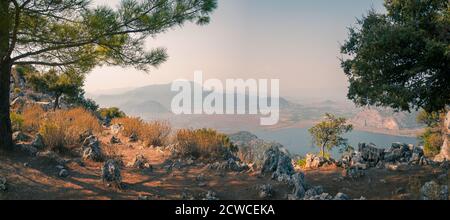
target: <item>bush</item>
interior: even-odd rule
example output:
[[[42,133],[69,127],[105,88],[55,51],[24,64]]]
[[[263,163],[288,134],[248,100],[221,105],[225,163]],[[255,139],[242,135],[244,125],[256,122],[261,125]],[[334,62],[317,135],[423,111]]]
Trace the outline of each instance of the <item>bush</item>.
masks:
[[[10,114],[11,124],[13,131],[19,131],[23,129],[24,121],[24,120],[23,116],[14,112],[11,112]]]
[[[47,116],[43,121],[40,126],[39,133],[42,135],[45,145],[54,150],[63,150],[63,148],[70,148],[74,146],[79,144],[80,134],[84,133],[87,131],[91,132],[95,134],[101,132],[101,127],[99,122],[93,114],[86,110],[82,108],[74,108],[76,109],[64,110],[58,110],[47,115]]]
[[[140,138],[143,138],[140,136],[143,132],[145,122],[141,119],[137,117],[126,117],[124,118],[116,118],[112,120],[111,124],[119,124],[123,126],[122,134],[126,136],[130,136],[133,134],[137,135],[139,139]]]
[[[429,157],[433,157],[439,154],[444,141],[442,134],[438,131],[433,131],[433,129],[429,128],[427,128],[425,132],[420,136],[421,141],[424,146],[424,152],[425,156]]]
[[[306,158],[300,158],[302,159],[298,159],[296,163],[299,167],[304,168],[306,165]]]
[[[145,123],[143,129],[139,135],[147,146],[164,146],[168,141],[169,136],[171,132],[171,127],[169,123],[167,122],[154,121],[154,122]]]
[[[14,94],[16,94],[16,95],[21,93],[23,91],[21,89],[16,87],[15,89],[14,87]]]
[[[225,159],[229,157],[233,153],[237,152],[238,148],[232,144],[227,136],[216,131],[211,129],[204,129],[194,130],[182,129],[177,132],[176,137],[177,145],[176,143],[175,151],[178,156],[185,157],[192,157],[196,159],[205,159],[210,160]]]
[[[171,125],[167,122],[153,121],[155,122],[144,122],[141,118],[125,117],[123,118],[117,118],[113,119],[112,124],[122,124],[123,128],[122,134],[126,136],[130,136],[133,134],[137,135],[140,140],[142,140],[147,147],[152,145],[155,146],[163,146],[168,143],[169,136],[171,132]]]
[[[24,129],[28,130],[29,131],[37,131],[46,113],[42,107],[38,105],[29,105],[24,108],[23,112],[24,122]]]
[[[122,118],[126,117],[126,114],[118,108],[116,107],[112,107],[110,108],[102,108],[98,110],[98,112],[103,119],[109,118],[110,119],[118,118]]]

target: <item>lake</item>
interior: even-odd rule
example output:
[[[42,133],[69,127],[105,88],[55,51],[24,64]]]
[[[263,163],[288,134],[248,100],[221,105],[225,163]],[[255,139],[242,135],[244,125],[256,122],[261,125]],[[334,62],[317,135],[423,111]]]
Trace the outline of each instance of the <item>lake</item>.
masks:
[[[308,153],[317,153],[320,151],[319,148],[313,146],[312,139],[310,134],[306,128],[289,128],[287,129],[283,129],[272,131],[253,131],[253,133],[262,139],[269,141],[274,141],[279,143],[285,146],[291,153],[296,154],[305,155]],[[394,136],[383,134],[379,134],[361,131],[353,131],[345,136],[349,141],[350,145],[357,149],[358,144],[363,142],[368,143],[372,143],[376,145],[380,148],[386,148],[390,147],[392,143],[397,142],[405,143],[410,144],[417,144],[418,142],[417,138],[411,137]],[[333,157],[337,158],[340,154],[338,149],[334,149],[332,153]]]

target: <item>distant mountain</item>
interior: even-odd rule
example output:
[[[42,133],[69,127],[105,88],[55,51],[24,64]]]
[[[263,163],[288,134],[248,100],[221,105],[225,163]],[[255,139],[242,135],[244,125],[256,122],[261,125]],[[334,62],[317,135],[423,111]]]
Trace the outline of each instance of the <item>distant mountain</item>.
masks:
[[[94,100],[103,107],[118,107],[129,115],[138,116],[148,120],[162,119],[171,121],[174,126],[185,127],[210,127],[220,129],[229,129],[244,130],[260,129],[259,122],[259,116],[251,115],[238,116],[234,115],[221,115],[217,116],[197,115],[186,115],[176,116],[171,113],[171,103],[172,99],[177,93],[171,91],[171,84],[164,84],[162,85],[152,85],[138,88],[118,94],[100,95],[93,95]],[[420,128],[415,119],[417,113],[396,113],[392,110],[379,108],[358,108],[353,104],[349,102],[339,102],[331,100],[319,101],[311,103],[299,103],[293,102],[281,96],[279,100],[280,106],[280,122],[276,128],[291,127],[299,127],[309,126],[321,119],[325,113],[331,113],[348,118],[351,123],[357,128],[378,131],[381,129],[386,130],[395,130]],[[212,92],[204,92],[204,98]],[[250,97],[246,96],[246,101]]]

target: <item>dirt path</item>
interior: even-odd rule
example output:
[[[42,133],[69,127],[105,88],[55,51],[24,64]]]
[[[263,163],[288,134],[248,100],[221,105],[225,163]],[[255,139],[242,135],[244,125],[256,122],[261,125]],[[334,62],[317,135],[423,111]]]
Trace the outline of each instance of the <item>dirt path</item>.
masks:
[[[0,193],[0,199],[31,199],[35,200],[48,199],[76,200],[80,199],[121,200],[134,200],[140,196],[145,196],[149,199],[187,199],[191,198],[200,199],[210,190],[216,192],[219,199],[238,200],[259,199],[257,186],[268,183],[272,184],[275,192],[273,199],[285,199],[291,188],[286,185],[273,181],[268,177],[262,177],[254,173],[217,172],[208,169],[203,165],[195,165],[169,171],[164,168],[164,161],[169,157],[169,153],[156,149],[143,148],[124,144],[116,146],[116,153],[122,155],[125,164],[131,161],[138,153],[147,157],[154,170],[140,170],[126,167],[122,171],[124,190],[118,190],[105,186],[101,180],[101,163],[87,162],[82,165],[75,162],[70,162],[66,165],[70,176],[60,179],[56,162],[43,160],[38,157],[31,157],[18,152],[0,152],[0,176],[8,178],[8,190]],[[343,192],[353,198],[359,198],[363,196],[368,199],[416,199],[420,186],[431,180],[436,180],[443,175],[442,169],[429,167],[412,167],[406,171],[390,171],[383,169],[370,169],[365,176],[357,180],[342,180],[341,175],[342,170],[337,168],[325,169],[305,172],[307,184],[314,186],[322,185],[325,191],[333,195],[339,192]],[[199,176],[203,176],[201,181]]]

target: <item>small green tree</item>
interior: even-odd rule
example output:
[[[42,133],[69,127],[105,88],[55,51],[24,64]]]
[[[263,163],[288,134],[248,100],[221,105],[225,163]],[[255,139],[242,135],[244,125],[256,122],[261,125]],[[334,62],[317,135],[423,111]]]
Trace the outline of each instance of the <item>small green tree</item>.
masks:
[[[437,112],[432,112],[430,113],[422,109],[417,116],[417,121],[418,123],[426,125],[425,131],[421,134],[418,137],[421,143],[424,147],[424,151],[425,155],[429,157],[433,157],[439,154],[444,142],[444,137],[446,134],[444,123],[445,117],[445,111]]]
[[[323,120],[313,127],[309,129],[309,131],[313,138],[313,143],[321,148],[322,157],[325,157],[326,153],[326,150],[330,150],[335,147],[340,147],[347,146],[347,139],[343,138],[342,135],[351,131],[352,131],[353,127],[351,124],[347,124],[346,118],[341,117],[337,117],[331,114],[327,113],[325,116],[324,120]]]
[[[102,118],[104,119],[109,118],[107,119],[121,118],[126,117],[126,114],[118,108],[116,107],[111,107],[109,108],[102,108],[98,110],[99,113]]]
[[[53,69],[43,73],[35,73],[31,74],[27,77],[27,81],[34,90],[39,92],[51,94],[54,99],[54,104],[53,109],[55,110],[59,108],[59,104],[60,98],[64,95],[68,97],[76,97],[81,93],[84,80],[84,75],[78,74],[74,70],[70,70],[60,73]]]

